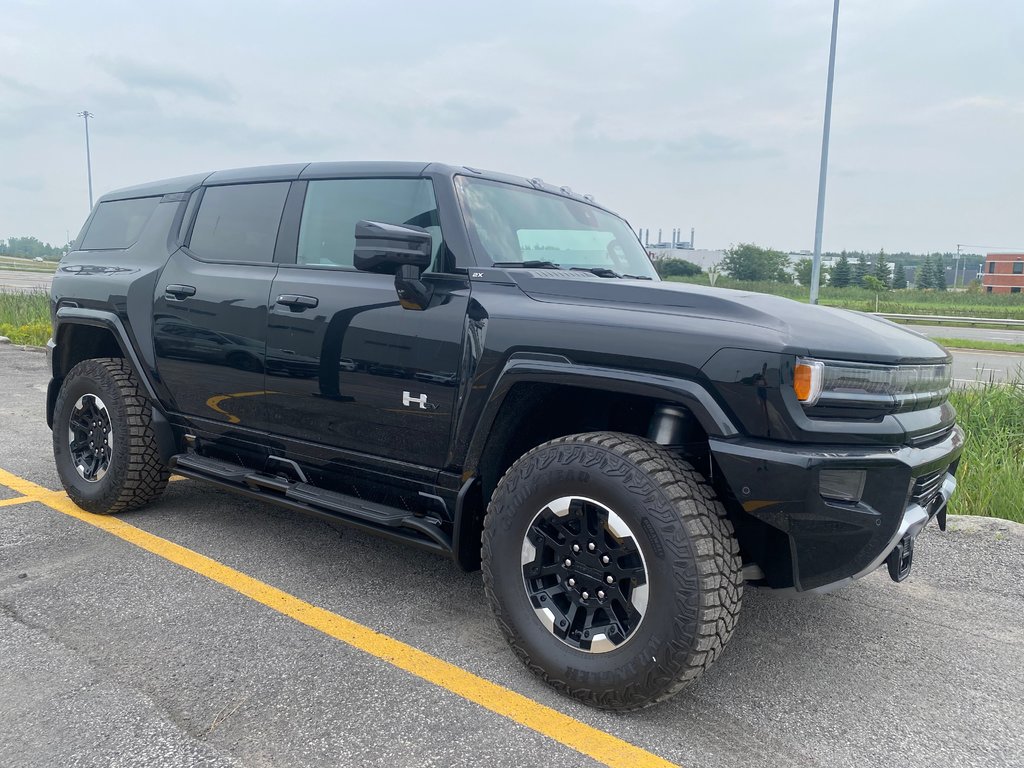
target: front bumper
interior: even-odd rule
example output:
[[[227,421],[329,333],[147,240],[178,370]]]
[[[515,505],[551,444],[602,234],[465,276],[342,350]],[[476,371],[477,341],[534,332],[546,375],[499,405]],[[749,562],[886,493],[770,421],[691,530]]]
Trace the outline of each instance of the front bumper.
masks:
[[[759,551],[760,564],[774,586],[792,586],[798,590],[828,591],[876,570],[905,536],[915,537],[935,514],[943,512],[956,486],[955,473],[963,445],[962,431],[956,426],[943,439],[925,447],[861,448],[855,449],[818,446],[808,448],[758,440],[710,440],[712,454],[735,498],[747,514],[781,532],[788,542],[789,553],[772,552],[770,546]],[[864,470],[867,479],[859,502],[841,502],[823,498],[819,491],[819,474],[824,470]],[[756,537],[757,532],[745,531],[745,536]],[[755,549],[759,542],[751,541],[748,549]]]

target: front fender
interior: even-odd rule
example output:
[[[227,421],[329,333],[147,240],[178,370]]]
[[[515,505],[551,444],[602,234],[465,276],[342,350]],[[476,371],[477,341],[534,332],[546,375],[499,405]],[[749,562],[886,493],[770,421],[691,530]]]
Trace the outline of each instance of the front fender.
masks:
[[[562,385],[652,398],[664,402],[684,406],[693,414],[709,437],[730,438],[738,435],[739,431],[728,415],[707,389],[698,382],[670,376],[583,364],[575,364],[563,356],[531,353],[517,353],[510,357],[498,376],[470,439],[464,464],[464,476],[470,476],[476,473],[492,427],[508,394],[515,385],[524,382]]]

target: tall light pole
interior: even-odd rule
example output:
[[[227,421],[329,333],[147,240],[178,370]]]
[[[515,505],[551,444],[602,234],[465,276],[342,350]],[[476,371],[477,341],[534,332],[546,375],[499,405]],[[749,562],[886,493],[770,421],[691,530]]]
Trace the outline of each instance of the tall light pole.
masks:
[[[91,171],[91,156],[89,139],[88,120],[96,116],[87,110],[85,110],[76,114],[84,119],[85,125],[86,153],[87,157],[87,169],[89,200],[89,207],[91,212],[93,205],[93,195]]]
[[[819,178],[819,184],[810,295],[810,303],[818,304],[821,263],[821,246],[823,223],[830,128],[837,33],[839,0],[834,0],[830,51],[827,82],[826,98]]]

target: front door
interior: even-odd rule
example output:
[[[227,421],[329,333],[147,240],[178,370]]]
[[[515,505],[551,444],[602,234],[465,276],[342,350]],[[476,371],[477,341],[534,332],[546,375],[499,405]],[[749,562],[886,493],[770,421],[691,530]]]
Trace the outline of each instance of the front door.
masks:
[[[466,276],[428,273],[423,278],[434,285],[434,296],[426,310],[408,310],[400,306],[392,276],[360,272],[352,268],[355,224],[359,219],[424,226],[434,237],[435,258],[444,248],[430,179],[338,179],[309,181],[300,224],[295,264],[282,264],[273,283],[267,340],[267,417],[273,432],[292,439],[292,450],[321,461],[330,461],[345,451],[440,468],[445,460],[455,404],[469,286]]]

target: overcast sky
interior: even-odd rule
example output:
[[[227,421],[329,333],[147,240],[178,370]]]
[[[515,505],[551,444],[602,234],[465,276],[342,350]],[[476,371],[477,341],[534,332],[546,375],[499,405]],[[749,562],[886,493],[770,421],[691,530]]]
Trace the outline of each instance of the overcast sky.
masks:
[[[792,250],[812,248],[831,11],[831,0],[410,2],[133,2],[1,0],[0,33],[0,237],[34,235],[56,244],[77,233],[88,211],[82,120],[74,113],[89,108],[95,193],[163,177],[248,165],[327,159],[437,160],[532,176],[595,195],[638,227],[695,229],[698,248],[750,242]],[[825,249],[952,250],[961,243],[1024,248],[1024,3],[1019,0],[842,0],[824,240]]]

